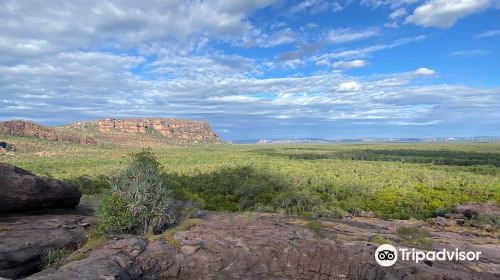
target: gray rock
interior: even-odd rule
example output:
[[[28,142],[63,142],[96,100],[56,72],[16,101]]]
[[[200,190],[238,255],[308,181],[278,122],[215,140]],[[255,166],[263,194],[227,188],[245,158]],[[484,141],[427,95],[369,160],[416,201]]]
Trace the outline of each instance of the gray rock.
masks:
[[[457,224],[455,220],[451,219],[447,219],[443,217],[436,217],[435,220],[436,225],[439,226],[444,227],[448,227],[455,226]]]
[[[463,219],[466,217],[462,214],[456,213],[448,213],[444,215],[445,218],[450,219]]]
[[[83,222],[90,224],[94,224],[94,218],[90,216],[90,211],[77,208],[78,209],[66,209],[62,214],[62,209],[50,210],[49,213],[40,213],[36,215],[23,216],[15,215],[4,216],[0,218],[0,277],[15,278],[21,276],[28,275],[39,270],[42,264],[41,257],[45,250],[60,248],[65,248],[74,249],[85,242],[85,234],[84,227],[78,225]]]
[[[15,147],[11,144],[8,143],[4,141],[0,141],[0,152],[1,150],[10,151],[15,151]]]
[[[481,272],[471,269],[462,263],[448,262],[421,263],[397,262],[394,266],[385,268],[376,264],[374,257],[376,245],[365,241],[347,241],[337,245],[333,240],[315,238],[314,233],[307,229],[291,222],[278,225],[274,224],[276,217],[262,215],[258,220],[239,214],[227,214],[205,213],[200,224],[173,236],[179,240],[180,245],[176,248],[160,237],[152,242],[136,237],[126,237],[122,240],[110,241],[105,247],[90,252],[85,259],[69,263],[56,270],[43,271],[26,278],[31,280],[96,279],[257,279],[404,279],[498,279],[500,272],[494,271],[497,260],[493,258],[489,261],[495,261]],[[371,225],[357,228],[357,232],[372,231]],[[288,240],[291,235],[300,235],[300,239]],[[346,224],[354,227],[355,223],[351,221]]]
[[[480,214],[489,215],[497,217],[500,217],[500,206],[495,204],[483,203],[474,203],[472,204],[460,205],[455,208],[454,212],[458,214],[463,214],[466,218],[471,219],[475,218],[476,217]]]
[[[0,213],[9,213],[42,209],[55,208],[69,208],[77,206],[82,195],[78,188],[68,183],[54,179],[39,177],[25,170],[8,164],[0,163]]]

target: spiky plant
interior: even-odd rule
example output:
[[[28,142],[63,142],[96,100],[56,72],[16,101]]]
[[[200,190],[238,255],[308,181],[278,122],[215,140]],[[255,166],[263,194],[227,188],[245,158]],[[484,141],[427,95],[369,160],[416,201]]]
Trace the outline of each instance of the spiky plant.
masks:
[[[119,177],[112,181],[112,187],[110,193],[106,194],[100,205],[99,210],[100,215],[106,223],[103,227],[104,231],[117,232],[124,232],[133,231],[144,234],[155,232],[159,232],[176,221],[177,216],[176,202],[170,189],[165,182],[165,179],[160,169],[160,165],[150,149],[144,149],[142,152],[132,155],[132,161],[128,168]],[[109,208],[106,203],[106,199],[112,203],[116,200],[122,209],[120,213],[111,213],[117,209]],[[124,224],[121,220],[113,221],[114,217],[126,219]],[[123,225],[121,228],[116,228],[117,223]],[[108,199],[111,197],[116,199]]]

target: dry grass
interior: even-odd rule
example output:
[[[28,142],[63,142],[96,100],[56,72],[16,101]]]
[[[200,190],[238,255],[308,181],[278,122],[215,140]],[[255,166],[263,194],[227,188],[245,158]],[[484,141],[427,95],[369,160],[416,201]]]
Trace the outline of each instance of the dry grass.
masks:
[[[201,223],[201,219],[188,219],[183,221],[183,222],[176,226],[168,229],[162,234],[166,241],[175,247],[178,248],[180,247],[180,241],[175,238],[175,234],[179,232],[189,230],[189,229],[198,225]]]

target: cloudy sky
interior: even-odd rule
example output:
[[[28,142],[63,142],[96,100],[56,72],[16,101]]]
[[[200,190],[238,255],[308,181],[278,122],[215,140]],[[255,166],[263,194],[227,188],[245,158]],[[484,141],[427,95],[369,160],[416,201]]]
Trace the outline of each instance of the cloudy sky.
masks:
[[[178,0],[148,1],[118,0],[114,1],[2,0],[0,4],[0,120],[19,118],[50,125],[109,117],[174,117],[204,119],[226,140],[258,138],[290,138],[313,137],[323,138],[376,137],[416,137],[500,135],[500,0],[369,0],[355,1],[315,0],[296,1],[274,0]]]

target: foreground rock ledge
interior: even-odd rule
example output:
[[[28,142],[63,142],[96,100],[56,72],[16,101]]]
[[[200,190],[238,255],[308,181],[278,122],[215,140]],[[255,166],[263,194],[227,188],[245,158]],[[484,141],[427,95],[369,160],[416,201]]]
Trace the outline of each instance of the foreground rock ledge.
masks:
[[[462,262],[452,262],[429,264],[397,263],[392,267],[384,268],[376,264],[373,255],[377,244],[364,241],[346,241],[340,244],[332,240],[315,238],[314,233],[292,221],[280,221],[274,216],[254,217],[242,214],[221,214],[204,212],[200,224],[188,230],[175,234],[181,244],[176,248],[161,238],[150,240],[134,237],[127,237],[109,242],[102,248],[89,252],[84,259],[69,263],[59,268],[52,268],[33,275],[26,279],[195,279],[499,279],[500,271],[497,270],[499,261],[494,252],[488,257],[493,271],[482,271],[471,269]],[[381,232],[389,232],[387,225],[374,218],[372,223],[337,221],[336,227],[349,236],[362,236],[366,233]]]
[[[39,271],[42,265],[41,256],[45,250],[64,248],[73,249],[86,242],[85,229],[94,223],[94,219],[92,210],[88,208],[79,207],[75,209],[65,209],[43,210],[36,213],[31,213],[31,215],[15,214],[0,216],[0,277],[13,278],[21,277]]]
[[[82,195],[78,188],[68,183],[54,179],[39,177],[21,168],[6,164],[0,162],[0,213],[9,213],[42,209],[55,208],[71,208],[77,206]]]

